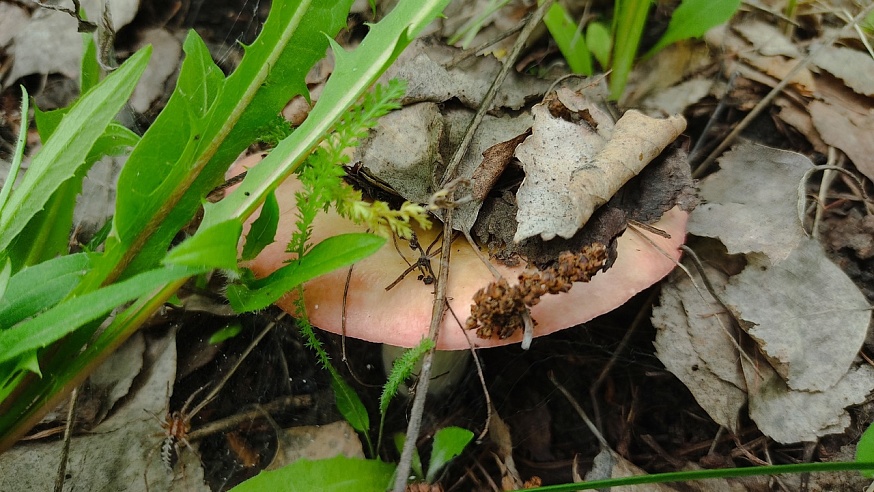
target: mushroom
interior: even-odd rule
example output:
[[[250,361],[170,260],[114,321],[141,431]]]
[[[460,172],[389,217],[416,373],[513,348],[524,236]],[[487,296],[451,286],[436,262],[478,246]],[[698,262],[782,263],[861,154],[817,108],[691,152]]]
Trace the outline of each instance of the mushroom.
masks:
[[[353,265],[345,301],[346,318],[344,331],[342,316],[348,269],[341,269],[308,282],[305,286],[306,309],[312,324],[327,331],[369,341],[402,347],[414,347],[427,335],[432,311],[434,286],[421,281],[413,271],[390,289],[386,290],[417,258],[403,244],[399,249],[407,255],[406,262],[390,240],[378,252]],[[595,275],[589,283],[576,283],[569,292],[545,296],[531,310],[531,317],[535,320],[534,337],[541,336],[581,324],[622,305],[633,296],[660,280],[673,269],[686,233],[687,213],[676,207],[666,212],[652,227],[668,232],[669,238],[641,230],[628,230],[617,241],[617,259],[609,270]],[[471,343],[476,347],[491,347],[521,342],[521,330],[506,338],[481,339],[462,328],[471,311],[471,300],[476,292],[494,280],[494,276],[463,237],[452,243],[447,299],[452,311],[444,317],[437,344],[440,350],[467,350]],[[247,265],[260,278],[283,266],[291,256],[284,248],[295,229],[295,193],[300,183],[292,176],[279,187],[276,194],[281,212],[276,240]],[[338,233],[365,232],[365,228],[329,211],[317,218],[313,230],[313,244]],[[495,262],[494,266],[512,286],[525,266],[511,267]],[[438,237],[439,225],[427,231],[414,228],[423,249]],[[287,296],[276,303],[283,309],[294,313],[293,297]],[[239,165],[247,167],[255,164],[252,157]]]

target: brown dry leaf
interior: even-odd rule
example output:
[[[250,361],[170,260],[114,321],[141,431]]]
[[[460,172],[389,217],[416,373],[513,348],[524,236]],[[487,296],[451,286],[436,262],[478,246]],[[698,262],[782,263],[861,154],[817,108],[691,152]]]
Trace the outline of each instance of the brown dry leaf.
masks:
[[[811,116],[805,103],[800,102],[793,98],[782,96],[777,96],[774,100],[774,105],[780,108],[777,116],[786,123],[793,127],[805,137],[814,150],[824,155],[828,153],[828,145],[824,142],[815,128]]]
[[[513,158],[517,146],[530,135],[530,130],[509,140],[495,144],[487,149],[482,154],[483,158],[482,162],[476,169],[471,177],[472,185],[472,193],[474,200],[482,202],[491,190],[495,183]]]
[[[752,19],[746,19],[742,22],[738,22],[732,26],[733,31],[739,34],[751,44],[760,55],[769,56],[781,55],[790,58],[799,58],[803,55],[798,49],[796,43],[786,37],[786,35],[775,25],[761,21]]]
[[[502,486],[503,490],[518,490],[522,487],[524,482],[515,466],[513,455],[513,444],[510,430],[493,405],[490,409],[489,430],[488,436],[495,445],[497,449],[494,454],[495,459],[501,471],[502,479]]]
[[[326,459],[339,455],[361,458],[365,457],[361,441],[353,428],[345,420],[317,426],[301,426],[285,429],[279,436],[278,450],[267,470],[273,470],[278,469],[302,458],[313,460]]]
[[[769,53],[775,51],[784,51],[779,47],[783,43],[775,42],[772,49],[770,44],[765,44],[760,47],[753,46],[734,31],[724,26],[720,26],[707,32],[705,39],[712,46],[724,50],[738,58],[742,63],[731,63],[731,57],[726,57],[726,73],[737,71],[744,77],[748,78],[772,87],[781,81],[799,63],[797,58],[789,58],[783,55],[766,55],[759,52]],[[804,96],[812,96],[816,88],[812,73],[805,67],[792,77],[790,85]],[[774,41],[778,39],[764,34],[763,38]]]
[[[849,105],[837,98],[829,98],[823,101],[815,100],[810,103],[809,110],[815,127],[824,141],[844,152],[853,162],[857,169],[870,179],[874,180],[874,138],[872,138],[872,129],[874,129],[874,107],[866,107],[853,104]]]
[[[689,232],[698,236],[718,238],[726,245],[729,254],[755,252],[762,252],[774,260],[786,258],[805,236],[798,221],[796,205],[798,183],[805,172],[814,166],[804,155],[753,144],[741,144],[734,147],[719,159],[720,171],[704,179],[700,184],[701,194],[706,203],[700,205],[690,217]]]
[[[555,97],[549,97],[532,109],[535,121],[531,136],[517,148],[516,155],[523,164],[526,176],[516,195],[518,206],[517,220],[518,225],[514,238],[515,242],[538,235],[546,241],[555,237],[570,238],[588,221],[595,209],[607,202],[620,187],[637,174],[685,129],[685,120],[680,116],[662,120],[650,118],[636,111],[629,111],[614,125],[610,116],[579,94],[566,89],[560,89]],[[554,114],[550,107],[555,104],[577,117],[579,121],[570,121]]]
[[[739,430],[738,422],[739,412],[746,403],[746,386],[739,363],[737,343],[728,336],[727,330],[735,328],[734,323],[722,307],[705,291],[699,291],[683,271],[676,270],[662,288],[659,305],[653,309],[652,322],[658,329],[655,341],[656,355],[666,368],[685,384],[700,405],[717,423],[733,432]],[[714,268],[707,268],[706,274],[716,289],[721,291],[727,278]]]
[[[645,101],[654,98],[665,99],[659,95],[666,91],[670,91],[685,80],[703,71],[713,64],[713,57],[708,47],[702,43],[696,42],[680,42],[669,46],[657,53],[653,56],[636,64],[631,73],[624,93],[619,105],[624,108],[639,108],[646,105]],[[682,113],[682,109],[677,111],[667,111],[663,114],[671,114]],[[689,100],[687,96],[683,95],[680,99]],[[709,84],[713,83],[712,78],[707,78]]]
[[[847,373],[864,341],[871,315],[868,304],[864,296],[843,271],[828,259],[819,243],[807,238],[783,261],[773,262],[760,255],[748,255],[749,264],[740,274],[731,278],[724,294],[724,300],[740,319],[744,321],[746,331],[757,341],[775,369],[793,390],[824,391],[832,387]]]
[[[848,87],[860,94],[868,96],[874,96],[874,59],[868,54],[864,52],[845,47],[830,46],[821,49],[812,60],[815,65],[844,81]]]

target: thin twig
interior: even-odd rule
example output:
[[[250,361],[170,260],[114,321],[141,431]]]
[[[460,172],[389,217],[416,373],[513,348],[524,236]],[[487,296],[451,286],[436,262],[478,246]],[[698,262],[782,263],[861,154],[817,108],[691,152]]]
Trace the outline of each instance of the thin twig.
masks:
[[[444,173],[437,189],[443,189],[454,179],[458,166],[466,153],[477,129],[491,105],[497,92],[522,50],[528,38],[541,21],[547,10],[555,0],[545,0],[529,18],[519,35],[510,54],[503,62],[502,67],[485,96],[463,139],[452,158]],[[421,424],[436,344],[424,357],[420,374],[419,387],[414,397],[404,445],[396,472],[394,492],[402,492],[406,489],[407,477],[409,476],[413,455]],[[445,209],[443,243],[441,251],[440,265],[429,333],[429,338],[436,342],[445,311],[446,301],[446,286],[448,281],[450,252],[453,234],[452,217],[452,208]]]
[[[62,492],[65,480],[66,470],[69,454],[75,420],[76,407],[77,402],[78,388],[73,388],[70,395],[66,426],[65,427],[62,451],[59,463],[54,486],[54,492]]]

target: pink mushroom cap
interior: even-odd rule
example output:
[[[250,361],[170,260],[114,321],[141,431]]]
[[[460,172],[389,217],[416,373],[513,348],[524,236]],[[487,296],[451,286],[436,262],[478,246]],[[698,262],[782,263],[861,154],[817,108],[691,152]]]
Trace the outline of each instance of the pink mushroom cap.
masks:
[[[576,283],[568,293],[544,296],[530,311],[536,323],[533,336],[538,337],[580,324],[613,310],[667,275],[674,267],[685,239],[688,213],[675,207],[664,214],[653,226],[668,233],[669,239],[648,232],[627,230],[617,241],[617,260],[609,270],[597,273],[589,283]],[[345,336],[402,347],[416,346],[428,334],[436,285],[428,285],[417,279],[418,271],[412,272],[391,289],[385,290],[409,267],[389,240],[379,251],[354,265],[346,298]],[[463,350],[470,346],[489,347],[518,343],[522,338],[521,330],[506,339],[482,339],[462,328],[470,314],[471,300],[476,292],[495,279],[464,238],[460,237],[452,243],[447,299],[452,312],[446,312],[436,346],[444,350]],[[343,333],[342,308],[348,268],[343,268],[306,283],[304,290],[308,317],[314,326],[338,334]],[[296,178],[290,177],[276,191],[281,213],[276,240],[246,265],[259,277],[267,276],[295,256],[285,252],[285,247],[296,228],[295,197],[300,185]],[[314,244],[333,235],[355,232],[366,232],[366,229],[332,212],[319,215],[314,224],[312,240]],[[494,267],[513,285],[525,266],[509,267],[493,260]],[[435,238],[443,225],[437,221],[430,231],[415,229],[421,245],[426,248]],[[276,303],[283,309],[294,314],[293,296],[287,295]],[[402,241],[398,246],[410,262],[415,262],[418,256]],[[238,164],[235,174],[257,162],[257,156],[250,156]],[[439,261],[436,255],[431,263],[436,273]]]

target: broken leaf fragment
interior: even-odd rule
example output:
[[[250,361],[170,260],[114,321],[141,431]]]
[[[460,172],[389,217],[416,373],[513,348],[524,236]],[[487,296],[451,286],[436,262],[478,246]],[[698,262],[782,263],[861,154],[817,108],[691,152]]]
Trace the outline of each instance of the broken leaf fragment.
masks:
[[[531,136],[516,148],[516,156],[522,163],[526,176],[516,195],[519,209],[517,215],[518,226],[514,238],[515,243],[537,235],[546,241],[558,236],[566,239],[572,237],[588,220],[596,209],[605,203],[630,179],[635,176],[681,134],[685,127],[685,120],[680,116],[663,119],[654,119],[632,110],[628,112],[614,125],[611,116],[578,94],[566,89],[560,89],[556,96],[549,97],[532,109],[535,120]],[[564,110],[556,111],[557,106]]]

